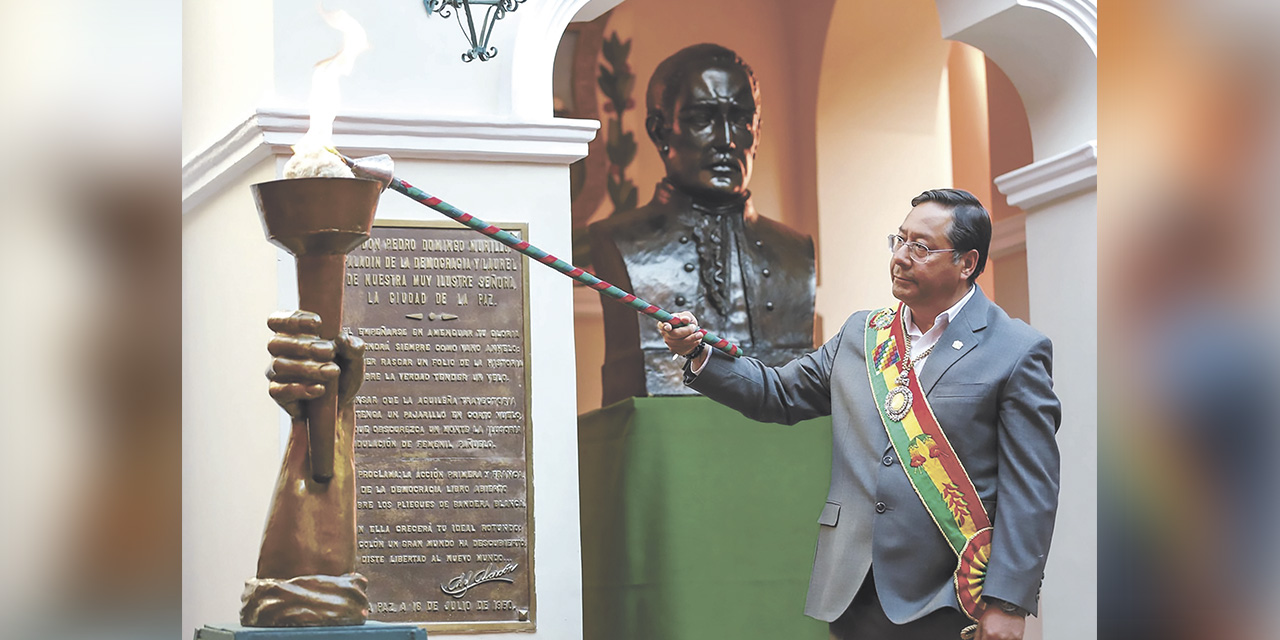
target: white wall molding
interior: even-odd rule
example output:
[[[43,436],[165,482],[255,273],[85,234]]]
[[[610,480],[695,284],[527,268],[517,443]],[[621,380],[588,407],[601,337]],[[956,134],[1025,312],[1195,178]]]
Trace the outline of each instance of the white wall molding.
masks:
[[[1026,213],[1018,213],[994,222],[992,236],[989,249],[989,258],[994,259],[1026,249],[1026,241]]]
[[[337,147],[352,154],[387,153],[398,159],[416,159],[535,163],[567,165],[586,156],[589,142],[595,137],[600,122],[593,120],[555,118],[536,122],[473,118],[429,118],[399,115],[346,113],[339,115],[334,122],[334,142]],[[188,212],[214,194],[225,184],[267,157],[291,153],[290,146],[298,142],[309,127],[309,114],[301,109],[270,107],[260,109],[210,146],[185,159],[182,168],[183,213]]]
[[[1077,148],[1033,163],[995,178],[995,185],[1007,198],[1009,204],[1025,210],[1062,197],[1097,189],[1097,141],[1093,140]]]
[[[272,154],[265,142],[265,135],[254,115],[235,126],[220,139],[201,151],[183,160],[182,167],[182,210],[184,214],[219,191],[229,182]]]

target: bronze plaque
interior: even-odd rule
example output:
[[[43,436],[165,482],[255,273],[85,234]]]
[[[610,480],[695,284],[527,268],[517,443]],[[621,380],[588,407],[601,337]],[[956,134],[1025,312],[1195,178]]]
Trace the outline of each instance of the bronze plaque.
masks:
[[[357,539],[360,571],[369,579],[370,619],[388,622],[421,624],[434,631],[531,631],[535,625],[529,402],[527,265],[525,257],[496,241],[453,223],[376,222],[369,240],[348,255],[344,307],[347,330],[365,340],[365,379],[356,402]],[[525,225],[503,225],[507,231],[524,238]]]

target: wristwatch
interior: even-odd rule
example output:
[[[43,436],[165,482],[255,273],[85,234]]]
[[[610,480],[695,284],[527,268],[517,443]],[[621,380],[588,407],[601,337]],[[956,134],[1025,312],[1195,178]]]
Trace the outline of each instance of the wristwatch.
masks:
[[[985,598],[990,604],[997,607],[1006,613],[1023,617],[1027,616],[1029,612],[1017,605],[997,598],[989,597]]]
[[[705,343],[699,342],[697,346],[692,351],[687,354],[682,355],[687,361],[691,361],[699,357],[705,348]]]

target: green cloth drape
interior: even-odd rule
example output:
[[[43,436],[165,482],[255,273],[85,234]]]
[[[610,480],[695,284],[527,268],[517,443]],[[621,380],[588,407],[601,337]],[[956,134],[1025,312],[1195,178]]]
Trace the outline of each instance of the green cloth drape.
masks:
[[[771,639],[826,640],[828,625],[802,615],[817,534],[816,520],[824,504],[829,479],[832,423],[829,417],[790,426],[760,424],[701,397],[631,398],[579,417],[579,452],[585,640]]]

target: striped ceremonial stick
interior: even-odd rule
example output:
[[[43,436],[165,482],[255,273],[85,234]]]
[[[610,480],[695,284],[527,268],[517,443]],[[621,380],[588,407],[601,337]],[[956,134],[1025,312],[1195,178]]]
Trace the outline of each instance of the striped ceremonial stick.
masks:
[[[658,321],[670,323],[673,327],[686,325],[684,321],[668,312],[532,245],[501,229],[455,207],[391,175],[388,187],[470,228],[494,239],[540,263],[548,266],[598,291],[608,297]],[[744,354],[739,346],[699,327],[703,342],[735,358]],[[358,175],[362,168],[358,162],[338,153]],[[373,175],[374,179],[386,179],[385,175]]]

